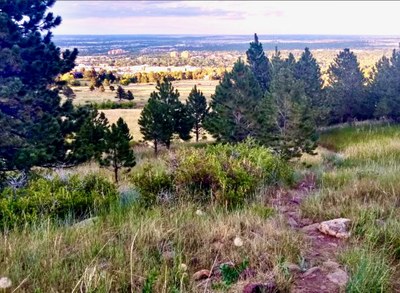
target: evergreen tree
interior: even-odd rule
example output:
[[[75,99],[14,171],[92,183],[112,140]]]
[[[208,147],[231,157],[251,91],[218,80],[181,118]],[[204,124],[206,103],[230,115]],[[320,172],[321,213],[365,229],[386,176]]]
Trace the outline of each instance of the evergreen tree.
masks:
[[[165,79],[161,82],[157,82],[156,90],[151,94],[148,103],[144,108],[141,114],[139,121],[141,131],[145,138],[145,140],[154,141],[155,151],[157,153],[159,143],[164,144],[169,149],[174,134],[177,134],[180,139],[184,140],[188,140],[191,138],[190,133],[193,127],[194,122],[188,109],[179,99],[180,94],[174,88],[169,80]]]
[[[23,170],[27,171],[33,166],[48,166],[55,165],[65,160],[67,149],[66,137],[73,133],[64,133],[64,123],[70,123],[65,117],[74,117],[63,110],[73,110],[73,106],[62,107],[60,97],[55,82],[57,76],[68,72],[75,66],[74,62],[77,55],[77,50],[61,52],[52,41],[51,29],[61,24],[61,18],[45,11],[54,4],[55,0],[45,0],[39,1],[21,0],[19,1],[0,1],[0,128],[0,171],[17,170]]]
[[[362,119],[371,118],[373,111],[373,105],[367,103],[365,87],[365,80],[362,72],[359,66],[356,55],[348,49],[345,49],[339,53],[330,66],[328,70],[328,80],[329,84],[328,91],[330,114],[332,118],[331,123],[337,123],[349,121],[356,119]]]
[[[200,141],[199,140],[199,136],[201,133],[203,126],[203,122],[208,112],[208,108],[205,96],[203,94],[200,90],[197,89],[196,84],[192,89],[188,97],[187,104],[187,106],[192,117],[194,121],[194,130],[196,137],[196,142]]]
[[[105,145],[105,149],[104,156],[100,160],[100,164],[103,166],[111,166],[113,170],[114,174],[115,182],[118,182],[118,173],[120,169],[125,167],[128,168],[136,166],[135,156],[133,150],[131,150],[129,143],[132,139],[132,137],[129,132],[129,128],[122,118],[119,118],[116,124],[112,124],[110,130],[106,134]]]
[[[115,98],[119,100],[120,103],[123,99],[127,98],[126,97],[126,93],[124,89],[120,86],[118,86],[116,91],[116,95]]]
[[[250,42],[250,48],[246,51],[247,61],[263,92],[267,91],[269,88],[271,80],[271,72],[270,63],[268,58],[265,54],[261,43],[259,42],[257,34],[254,34],[254,42]]]
[[[148,102],[144,107],[141,113],[138,123],[140,127],[140,132],[142,133],[144,140],[149,141],[153,141],[155,153],[157,156],[159,144],[168,144],[172,138],[174,131],[174,122],[173,118],[169,112],[169,108],[168,105],[152,97],[148,101]]]
[[[134,97],[131,91],[129,90],[128,90],[126,95],[126,99],[129,101],[135,100],[134,99]]]
[[[79,163],[91,160],[92,159],[100,160],[102,155],[106,148],[106,136],[108,132],[109,127],[108,120],[102,111],[99,115],[98,110],[94,109],[91,113],[85,120],[79,130],[72,145],[72,151],[70,155],[70,161],[74,163]]]
[[[254,137],[259,130],[258,115],[259,111],[258,106],[263,96],[262,90],[250,69],[239,59],[234,65],[232,71],[226,73],[216,88],[215,94],[212,97],[210,106],[212,110],[205,121],[204,126],[218,141],[233,142],[239,142],[244,140],[249,137]]]
[[[265,97],[261,106],[263,115],[261,121],[262,131],[258,136],[258,140],[274,149],[283,158],[288,159],[301,156],[303,152],[312,154],[316,147],[316,143],[317,137],[315,123],[310,110],[309,103],[309,98],[305,92],[304,86],[302,81],[296,79],[294,75],[292,63],[288,57],[284,62],[278,71],[274,73],[270,91]]]
[[[323,100],[322,90],[323,82],[321,76],[321,71],[319,66],[316,60],[310,52],[309,48],[305,48],[305,49],[300,58],[297,62],[295,66],[294,74],[295,78],[303,82],[304,89],[305,93],[310,100],[310,106],[318,124],[322,124],[322,122],[327,120],[327,114],[326,107],[323,105],[327,102]]]
[[[387,118],[396,120],[400,120],[400,53],[394,50],[390,59],[384,56],[377,62],[376,67],[373,73],[373,78],[369,88],[370,96],[369,94],[370,103],[374,103],[376,106],[374,116],[380,118]]]

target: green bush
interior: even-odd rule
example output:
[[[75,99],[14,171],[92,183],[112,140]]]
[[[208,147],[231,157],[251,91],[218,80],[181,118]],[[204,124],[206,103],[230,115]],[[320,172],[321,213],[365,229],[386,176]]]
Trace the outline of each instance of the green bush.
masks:
[[[99,110],[116,109],[131,109],[135,108],[136,104],[136,103],[132,101],[126,102],[116,102],[109,100],[98,103],[92,103],[94,107],[95,108]]]
[[[72,216],[74,219],[82,219],[109,207],[112,202],[119,196],[115,186],[105,179],[96,175],[89,175],[81,179],[78,175],[74,175],[65,180],[58,177],[52,179],[40,178],[35,180],[31,180],[26,187],[18,189],[5,188],[0,195],[0,228],[19,226],[26,223],[32,223],[42,219],[48,218],[62,220]]]
[[[173,186],[172,177],[164,165],[158,165],[150,163],[145,163],[133,174],[132,179],[132,183],[136,186],[140,193],[140,202],[145,206],[150,206],[156,203],[163,195],[171,192]]]
[[[291,184],[293,180],[293,170],[283,161],[273,155],[269,149],[256,145],[252,140],[244,143],[233,145],[213,145],[202,148],[179,148],[174,155],[163,160],[161,164],[149,163],[143,164],[141,168],[135,172],[132,178],[132,183],[139,189],[141,202],[148,206],[156,203],[159,198],[173,194],[175,198],[182,200],[190,200],[202,203],[214,202],[229,207],[240,205],[254,196],[259,188],[282,184]]]
[[[252,141],[234,145],[220,145],[209,146],[204,149],[183,149],[177,152],[174,170],[174,182],[178,192],[186,191],[192,195],[192,199],[203,202],[213,200],[220,204],[228,206],[234,206],[242,204],[245,200],[250,199],[255,193],[257,189],[266,185],[289,184],[293,182],[293,173],[291,168],[287,164],[276,157],[267,149],[257,145]]]

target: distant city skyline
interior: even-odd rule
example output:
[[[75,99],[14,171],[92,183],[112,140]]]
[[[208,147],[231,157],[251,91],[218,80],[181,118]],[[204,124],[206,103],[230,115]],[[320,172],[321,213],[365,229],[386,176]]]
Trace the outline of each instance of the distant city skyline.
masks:
[[[256,32],[260,34],[315,34],[338,35],[400,35],[397,18],[400,10],[400,2],[382,1],[332,1],[328,2],[318,1],[288,1],[284,2],[270,1],[253,1],[249,2],[241,1],[58,1],[51,9],[56,15],[60,15],[63,20],[62,24],[54,30],[55,34],[189,34],[252,34]]]

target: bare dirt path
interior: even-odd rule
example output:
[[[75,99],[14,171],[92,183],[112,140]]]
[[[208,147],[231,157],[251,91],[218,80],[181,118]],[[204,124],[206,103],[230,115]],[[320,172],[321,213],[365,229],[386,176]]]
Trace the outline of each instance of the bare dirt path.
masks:
[[[312,220],[302,217],[300,210],[300,203],[316,189],[314,176],[310,174],[294,189],[288,192],[278,193],[271,203],[284,217],[291,228],[303,234],[308,244],[303,250],[303,259],[300,264],[293,265],[288,269],[291,271],[294,281],[290,292],[297,293],[323,293],[344,292],[348,277],[343,267],[338,263],[337,256],[340,251],[346,246],[346,240],[338,238],[321,233],[318,229],[319,223],[313,223]]]

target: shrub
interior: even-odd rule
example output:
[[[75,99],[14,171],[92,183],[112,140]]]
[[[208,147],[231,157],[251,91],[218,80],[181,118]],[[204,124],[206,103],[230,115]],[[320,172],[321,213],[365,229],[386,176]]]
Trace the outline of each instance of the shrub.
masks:
[[[132,179],[132,183],[136,186],[140,193],[140,202],[145,206],[150,206],[156,203],[158,199],[162,198],[166,194],[170,194],[173,186],[172,177],[164,165],[161,164],[159,165],[149,163],[145,163],[133,174]]]
[[[78,175],[74,175],[66,179],[56,177],[51,179],[41,178],[35,180],[31,180],[26,187],[18,189],[6,188],[0,195],[0,228],[19,226],[26,223],[32,223],[42,219],[50,218],[52,219],[63,220],[71,216],[77,219],[82,219],[93,213],[97,213],[109,207],[111,203],[117,198],[117,191],[115,186],[105,179],[96,175],[89,175],[81,179]]]
[[[136,104],[136,103],[132,101],[126,102],[116,102],[108,100],[107,100],[100,103],[93,103],[94,108],[98,109],[98,110],[117,109],[131,109],[135,108]]]

